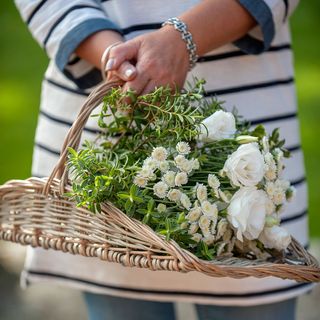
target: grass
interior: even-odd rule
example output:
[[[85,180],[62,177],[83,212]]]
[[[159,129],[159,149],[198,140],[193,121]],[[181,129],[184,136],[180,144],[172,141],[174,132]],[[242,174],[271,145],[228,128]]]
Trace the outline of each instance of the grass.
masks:
[[[35,133],[40,96],[40,84],[48,62],[46,56],[33,39],[19,15],[12,2],[2,1],[0,5],[0,41],[1,45],[0,56],[0,134],[1,138],[0,155],[0,183],[13,178],[26,179],[30,174],[34,133]],[[293,39],[293,46],[295,54],[296,79],[301,127],[302,144],[305,154],[307,177],[309,184],[310,231],[312,236],[320,236],[320,196],[318,186],[320,179],[319,161],[320,157],[319,139],[320,135],[320,110],[319,106],[320,96],[320,64],[319,60],[320,42],[317,36],[320,29],[320,2],[316,0],[310,0],[302,2],[291,20]]]

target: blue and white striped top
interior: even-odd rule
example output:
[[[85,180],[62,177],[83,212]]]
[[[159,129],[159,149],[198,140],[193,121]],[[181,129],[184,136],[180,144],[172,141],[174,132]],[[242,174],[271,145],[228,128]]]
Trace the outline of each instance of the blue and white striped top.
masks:
[[[288,27],[288,18],[297,5],[298,0],[238,0],[258,21],[258,26],[238,41],[225,45],[199,58],[197,65],[188,75],[187,80],[191,81],[193,76],[206,79],[207,96],[216,95],[226,103],[227,110],[237,106],[240,113],[254,124],[263,123],[269,131],[279,126],[293,157],[287,160],[285,175],[297,189],[297,198],[284,210],[282,223],[303,245],[308,246],[307,188],[305,178],[303,156],[300,144],[290,38]],[[40,111],[35,141],[33,164],[33,176],[47,176],[57,161],[64,137],[75,118],[91,87],[101,81],[100,72],[87,62],[76,56],[74,52],[78,45],[90,35],[100,30],[111,29],[120,32],[127,39],[155,30],[169,17],[178,16],[199,2],[195,0],[109,0],[105,1],[91,0],[16,0],[16,4],[34,37],[47,53],[51,60],[43,81]],[[59,252],[29,248],[21,279],[24,286],[43,281],[48,281],[95,292],[127,297],[164,301],[179,301],[223,305],[251,305],[275,302],[297,296],[311,290],[312,284],[301,284],[272,277],[261,279],[249,278],[243,279],[213,278],[194,272],[186,274],[164,271],[153,272],[149,270],[123,267],[117,264],[104,262],[97,259],[71,255]],[[84,131],[84,138],[93,139],[98,129],[94,119],[90,119]]]

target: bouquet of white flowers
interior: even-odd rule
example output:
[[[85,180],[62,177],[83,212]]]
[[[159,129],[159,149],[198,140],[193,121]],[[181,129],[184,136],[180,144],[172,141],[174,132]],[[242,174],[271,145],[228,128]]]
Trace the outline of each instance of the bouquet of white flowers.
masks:
[[[81,206],[86,206],[93,212],[101,211],[101,203],[108,200],[131,217],[137,219],[150,226],[153,230],[169,239],[173,239],[181,246],[203,259],[209,260],[221,256],[229,256],[266,259],[287,248],[291,241],[289,233],[280,226],[280,215],[286,202],[291,200],[295,191],[288,181],[282,179],[285,158],[289,156],[289,152],[284,148],[284,140],[279,140],[279,132],[275,129],[269,136],[261,125],[251,130],[250,124],[239,116],[236,111],[226,112],[220,102],[203,98],[203,81],[198,81],[190,91],[172,94],[168,88],[158,88],[154,92],[144,96],[136,97],[132,92],[122,93],[121,89],[113,89],[106,97],[98,122],[103,131],[99,139],[94,143],[87,142],[80,150],[69,149],[68,165],[72,181],[72,191],[68,194]],[[129,105],[125,103],[129,97],[133,102]]]

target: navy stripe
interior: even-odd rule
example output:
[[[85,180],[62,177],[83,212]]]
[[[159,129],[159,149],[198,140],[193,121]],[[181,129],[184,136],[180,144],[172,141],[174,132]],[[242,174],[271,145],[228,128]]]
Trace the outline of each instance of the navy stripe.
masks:
[[[295,112],[290,113],[281,115],[280,115],[269,117],[257,119],[249,121],[249,122],[251,125],[255,125],[263,123],[263,124],[265,123],[277,121],[284,120],[292,119],[297,117],[297,113]]]
[[[291,78],[280,80],[275,80],[267,82],[260,83],[247,85],[236,87],[222,89],[218,90],[210,91],[206,91],[204,94],[205,97],[207,97],[219,95],[224,95],[229,94],[246,91],[267,88],[282,85],[292,84],[294,82],[294,78],[290,77]],[[73,93],[80,94],[85,96],[89,95],[82,90],[79,90],[67,87],[54,81],[50,79],[46,78],[45,80],[54,85],[60,88]]]
[[[302,218],[306,216],[307,216],[308,212],[309,211],[305,210],[303,212],[293,215],[289,217],[283,218],[281,220],[281,225],[286,223],[301,219]]]
[[[229,52],[220,54],[204,56],[200,57],[199,58],[197,61],[198,63],[214,61],[226,59],[235,57],[244,56],[248,56],[248,54],[246,52],[242,51],[233,51]],[[275,52],[285,50],[289,50],[291,49],[291,45],[289,44],[283,44],[281,45],[273,46],[269,48],[266,52]]]
[[[77,63],[81,60],[80,57],[77,56],[73,58],[73,59],[68,62],[68,66],[69,66],[73,65]]]
[[[305,182],[306,182],[306,177],[304,176],[298,179],[290,181],[291,185],[296,186],[299,184],[301,184]]]
[[[57,117],[49,114],[46,112],[42,110],[40,110],[40,114],[54,122],[68,126],[69,128],[71,127],[73,123]],[[94,129],[86,127],[82,130],[93,134],[99,134],[103,132],[97,129]]]
[[[252,84],[235,87],[222,89],[218,90],[207,91],[205,94],[206,97],[236,93],[246,91],[260,89],[278,86],[281,85],[285,85],[292,84],[294,83],[294,79],[295,78],[291,77],[290,78],[278,80],[269,81],[255,84]]]
[[[56,274],[48,272],[37,271],[31,270],[23,270],[31,275],[48,277],[64,279],[98,287],[129,292],[136,293],[158,294],[161,295],[175,295],[196,296],[218,298],[243,298],[265,296],[267,295],[285,292],[313,285],[310,283],[300,283],[291,285],[287,287],[270,290],[266,290],[261,292],[237,293],[222,293],[224,294],[215,293],[197,292],[177,290],[175,291],[157,290],[123,287],[116,286],[112,285],[108,285],[100,283],[60,274]]]
[[[74,88],[72,88],[68,87],[53,80],[47,78],[43,79],[52,85],[60,88],[66,91],[68,91],[72,93],[88,97],[86,96],[90,95],[83,90]]]
[[[289,1],[287,0],[283,0],[285,7],[285,11],[283,21],[284,23],[286,19],[287,19],[289,11]]]
[[[301,145],[299,145],[301,144],[290,147],[285,147],[288,151],[293,152],[300,150],[301,150]]]
[[[151,30],[155,30],[161,28],[161,24],[163,23],[149,23],[147,24],[143,24],[133,25],[126,28],[122,28],[121,30],[124,35],[126,35],[132,32],[138,31]]]
[[[47,152],[52,154],[56,156],[60,156],[60,151],[57,151],[47,146],[45,146],[45,145],[38,142],[35,142],[35,146],[36,146],[41,149],[47,151]]]
[[[38,4],[31,13],[26,21],[27,24],[29,25],[34,17],[35,15],[45,3],[48,0],[43,0],[38,3]]]
[[[45,51],[46,49],[46,45],[49,40],[51,35],[56,28],[63,20],[68,14],[75,10],[86,8],[96,9],[97,10],[101,11],[103,10],[99,7],[88,5],[77,5],[71,7],[60,16],[57,20],[51,27],[51,28],[48,33],[43,42]]]

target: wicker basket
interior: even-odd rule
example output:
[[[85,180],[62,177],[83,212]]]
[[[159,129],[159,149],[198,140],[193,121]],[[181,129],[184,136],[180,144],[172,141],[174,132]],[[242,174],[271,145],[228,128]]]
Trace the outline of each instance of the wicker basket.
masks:
[[[281,254],[271,262],[236,258],[221,258],[210,261],[202,260],[181,247],[173,240],[166,241],[164,237],[155,233],[151,228],[134,219],[130,218],[110,203],[102,204],[102,212],[94,215],[84,208],[77,208],[75,203],[62,195],[70,188],[65,164],[67,156],[67,147],[78,148],[82,131],[87,120],[94,108],[100,104],[107,91],[119,83],[106,82],[97,87],[89,96],[65,139],[60,158],[49,178],[30,178],[26,180],[11,180],[0,187],[0,239],[17,243],[61,251],[91,257],[97,257],[103,260],[120,263],[124,266],[146,268],[153,270],[166,270],[183,272],[196,271],[215,277],[222,277],[243,278],[251,276],[260,278],[271,276],[303,282],[320,282],[320,270],[318,261],[310,254],[294,239],[290,245],[285,256]]]

